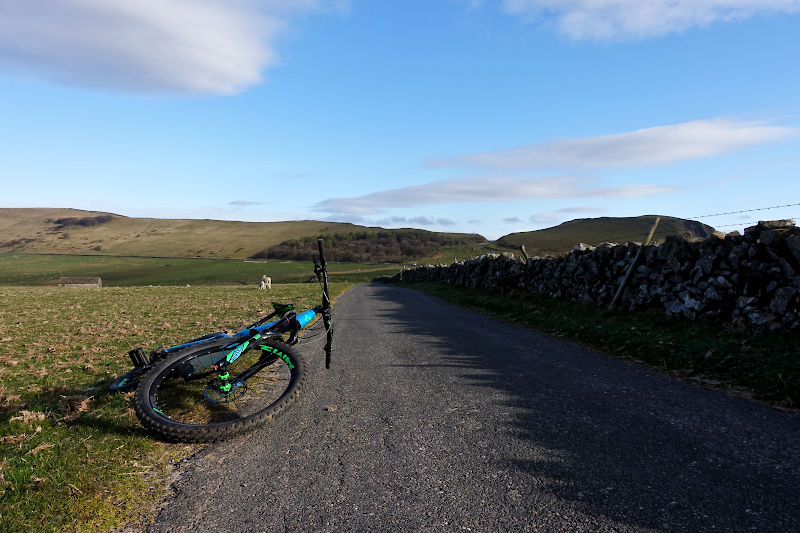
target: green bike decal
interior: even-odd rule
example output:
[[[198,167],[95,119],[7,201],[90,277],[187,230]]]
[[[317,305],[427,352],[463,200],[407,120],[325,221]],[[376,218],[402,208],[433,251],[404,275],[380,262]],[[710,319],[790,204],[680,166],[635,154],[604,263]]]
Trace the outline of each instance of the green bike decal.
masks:
[[[275,354],[283,360],[288,366],[290,370],[296,368],[291,362],[288,356],[279,350],[271,346],[261,345],[260,348],[264,351]]]
[[[249,344],[248,340],[241,345],[237,347],[237,348],[227,355],[226,359],[228,363],[231,363],[237,359],[245,350]]]

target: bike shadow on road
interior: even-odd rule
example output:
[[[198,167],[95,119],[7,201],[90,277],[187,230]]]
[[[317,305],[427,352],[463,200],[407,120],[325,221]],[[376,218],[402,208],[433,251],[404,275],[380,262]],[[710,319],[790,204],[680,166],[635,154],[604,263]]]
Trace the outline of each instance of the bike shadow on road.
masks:
[[[486,410],[500,413],[493,422],[502,435],[492,446],[494,467],[528,483],[526,487],[512,489],[532,499],[542,489],[589,516],[602,516],[635,529],[706,531],[711,530],[744,531],[754,528],[778,531],[800,530],[800,505],[796,496],[800,487],[800,416],[674,380],[642,366],[621,361],[563,340],[457,308],[417,291],[374,283],[369,287],[375,297],[391,303],[375,319],[389,322],[396,331],[411,334],[425,344],[425,357],[403,357],[397,366],[443,368],[439,376],[479,388]]]

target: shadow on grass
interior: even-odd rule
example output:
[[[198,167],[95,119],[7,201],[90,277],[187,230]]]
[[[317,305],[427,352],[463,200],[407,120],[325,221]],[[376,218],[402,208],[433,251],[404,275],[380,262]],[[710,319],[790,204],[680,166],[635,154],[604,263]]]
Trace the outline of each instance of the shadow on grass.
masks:
[[[94,429],[107,434],[115,434],[119,436],[130,437],[149,437],[153,438],[153,435],[140,425],[134,425],[122,423],[103,417],[94,417],[90,415],[85,415],[77,418],[69,423],[75,426],[81,426]],[[170,441],[154,438],[154,440],[161,440],[166,443]]]
[[[594,516],[601,515],[632,527],[669,531],[748,531],[769,524],[773,531],[800,531],[800,416],[670,379],[647,368],[617,360],[568,342],[448,306],[431,306],[431,298],[414,291],[373,283],[374,297],[392,303],[376,320],[391,322],[397,329],[424,340],[427,360],[410,366],[450,368],[481,392],[484,404],[505,415],[494,421],[506,436],[493,452],[496,471],[513,471],[515,477],[528,480],[525,497],[532,501],[542,488]]]
[[[128,421],[123,420],[121,416],[129,405],[130,399],[120,392],[112,392],[108,388],[112,380],[104,379],[92,384],[80,386],[66,386],[43,389],[25,401],[3,406],[0,412],[0,426],[8,425],[15,419],[26,416],[23,412],[42,413],[61,425],[92,428],[104,433],[122,436],[149,436],[148,432],[138,424],[133,425]]]

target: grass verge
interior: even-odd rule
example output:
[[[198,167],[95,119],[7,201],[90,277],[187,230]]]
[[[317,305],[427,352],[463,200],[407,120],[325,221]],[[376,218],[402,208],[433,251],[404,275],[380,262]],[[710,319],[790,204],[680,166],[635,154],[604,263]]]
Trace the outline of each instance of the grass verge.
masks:
[[[149,351],[163,345],[175,344],[205,332],[239,328],[271,310],[269,300],[293,301],[301,308],[319,303],[318,284],[275,285],[270,292],[240,286],[192,287],[129,287],[94,289],[73,289],[50,287],[0,287],[0,425],[0,530],[5,533],[52,531],[104,531],[134,520],[146,520],[148,510],[165,492],[171,465],[198,447],[163,442],[146,433],[134,417],[130,395],[108,393],[107,386],[114,377],[131,368],[126,352],[139,344]],[[335,283],[330,286],[333,298],[345,291],[349,284]]]
[[[705,386],[724,389],[753,397],[779,407],[800,408],[800,332],[780,332],[757,335],[739,331],[726,331],[712,324],[679,318],[668,318],[657,312],[630,312],[623,310],[607,311],[596,306],[522,292],[500,293],[433,283],[405,283],[401,286],[420,290],[443,299],[451,303],[576,342],[608,354],[646,364],[674,376],[697,382]]]

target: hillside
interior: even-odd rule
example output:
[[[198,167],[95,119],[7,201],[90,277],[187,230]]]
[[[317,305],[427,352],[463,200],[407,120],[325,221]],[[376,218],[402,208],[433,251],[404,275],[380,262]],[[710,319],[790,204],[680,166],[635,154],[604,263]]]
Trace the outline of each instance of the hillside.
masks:
[[[605,217],[573,220],[554,227],[535,231],[514,233],[502,237],[494,243],[500,246],[517,249],[524,244],[529,255],[557,255],[569,252],[577,243],[584,243],[596,246],[604,242],[622,243],[627,242],[642,242],[648,233],[657,215],[647,215],[638,217]],[[699,222],[672,217],[662,216],[653,239],[654,244],[663,242],[667,235],[679,234],[688,239],[695,238],[704,238],[714,233],[714,228]]]
[[[306,260],[315,254],[317,236],[323,236],[332,261],[373,262],[447,262],[504,248],[517,250],[522,243],[531,255],[556,255],[570,251],[577,242],[595,245],[605,242],[641,241],[650,229],[656,215],[624,218],[605,217],[573,220],[554,227],[535,231],[509,234],[491,243],[478,234],[442,233],[416,229],[385,229],[342,223],[316,221],[248,222],[209,220],[135,218],[107,213],[69,209],[21,208],[0,208],[0,253],[7,252],[140,257],[192,257],[226,259],[260,258]],[[670,234],[704,238],[714,231],[712,227],[693,221],[663,216],[655,235],[655,242],[661,242]]]
[[[394,242],[401,241],[412,233],[405,249],[410,255],[380,253],[374,255],[383,261],[410,261],[440,256],[446,258],[458,253],[462,256],[472,248],[488,242],[481,235],[438,233],[416,230],[387,230],[342,223],[315,221],[262,222],[246,222],[207,220],[137,218],[106,213],[71,209],[21,208],[0,208],[0,252],[157,257],[192,257],[242,259],[256,256],[265,257],[265,250],[282,245],[290,247],[297,242],[315,245],[316,236],[330,237],[329,244],[338,246],[338,259],[369,262],[371,251],[386,250],[386,242],[377,242],[379,231],[382,238]],[[341,236],[360,236],[369,234],[375,241],[368,251],[363,238],[358,245],[343,244]],[[279,258],[296,258],[287,253]],[[345,253],[347,247],[351,253]]]
[[[488,243],[482,236],[470,234],[437,233],[419,229],[385,229],[363,228],[362,231],[342,233],[326,233],[319,235],[325,239],[325,247],[329,258],[334,261],[357,262],[403,262],[424,259],[449,261],[451,256],[467,257],[476,248],[483,250]],[[317,243],[313,237],[285,241],[256,254],[256,258],[303,260],[308,260],[316,256]]]

